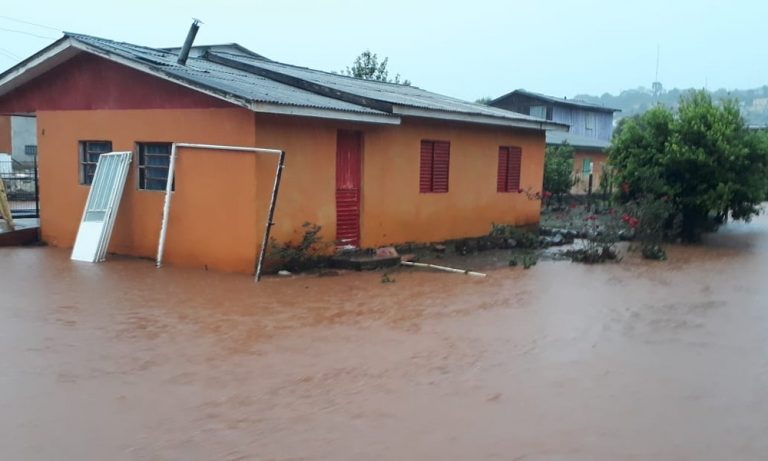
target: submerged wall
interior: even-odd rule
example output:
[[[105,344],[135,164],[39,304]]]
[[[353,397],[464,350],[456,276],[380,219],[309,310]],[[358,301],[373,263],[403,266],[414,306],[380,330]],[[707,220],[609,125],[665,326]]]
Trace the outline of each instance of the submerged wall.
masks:
[[[41,205],[42,238],[53,245],[68,247],[73,244],[89,186],[79,185],[79,140],[110,140],[115,151],[136,149],[136,142],[189,142],[266,147],[286,150],[286,164],[275,217],[274,237],[282,241],[300,238],[302,222],[312,222],[323,226],[323,237],[331,242],[335,237],[335,169],[337,129],[357,129],[363,132],[363,160],[361,222],[361,246],[368,247],[409,241],[426,242],[486,234],[492,223],[527,224],[539,222],[539,202],[519,193],[500,193],[495,190],[499,145],[522,146],[522,188],[539,192],[543,168],[544,136],[533,132],[406,120],[402,126],[374,126],[273,116],[257,116],[243,109],[189,109],[185,110],[105,111],[55,111],[39,113]],[[275,156],[183,149],[179,153],[165,258],[168,263],[250,273],[261,241],[276,164]],[[138,159],[134,157],[109,251],[144,257],[155,257],[164,192],[138,190]],[[419,149],[422,138],[451,141],[449,193],[419,193]]]
[[[405,118],[401,125],[378,125],[297,117],[256,114],[92,56],[79,56],[0,99],[0,110],[36,113],[37,123],[42,238],[53,246],[72,247],[90,186],[80,185],[80,141],[110,141],[114,151],[136,151],[138,142],[182,142],[267,147],[286,151],[286,163],[272,233],[279,242],[300,238],[304,221],[322,225],[324,240],[334,241],[336,230],[335,178],[337,130],[358,130],[363,132],[361,226],[361,246],[368,247],[409,241],[426,242],[486,234],[492,223],[527,224],[539,222],[539,202],[519,193],[497,193],[498,146],[522,147],[521,188],[539,193],[543,174],[544,132]],[[277,157],[247,153],[184,149],[179,154],[165,256],[166,263],[228,271],[251,272],[261,243]],[[164,192],[138,189],[138,159],[134,155],[109,252],[151,258],[156,255]],[[423,139],[451,142],[448,193],[419,193],[420,144]]]

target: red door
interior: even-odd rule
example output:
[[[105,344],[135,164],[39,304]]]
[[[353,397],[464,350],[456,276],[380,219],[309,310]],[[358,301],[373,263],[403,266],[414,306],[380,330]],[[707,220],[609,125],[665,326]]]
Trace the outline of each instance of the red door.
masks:
[[[337,232],[337,245],[341,247],[350,246],[358,247],[360,240],[360,217],[362,137],[362,133],[358,131],[339,130],[337,134],[336,188]]]

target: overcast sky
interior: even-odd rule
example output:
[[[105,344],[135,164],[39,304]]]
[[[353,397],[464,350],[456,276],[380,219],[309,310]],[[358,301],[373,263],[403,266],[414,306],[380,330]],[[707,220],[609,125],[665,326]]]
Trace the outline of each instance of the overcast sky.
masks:
[[[591,0],[510,1],[492,0],[386,0],[382,1],[320,0],[153,1],[143,0],[112,2],[101,0],[6,0],[0,12],[0,69],[5,69],[54,41],[65,30],[150,46],[180,46],[193,16],[204,21],[195,44],[236,42],[274,60],[325,70],[342,70],[365,48],[389,58],[389,70],[411,80],[416,86],[469,100],[485,96],[495,97],[517,88],[569,97],[579,93],[598,94],[651,85],[656,71],[657,45],[660,49],[659,79],[665,87],[751,88],[768,84],[768,43],[765,39],[768,1],[650,0],[638,2]],[[39,27],[17,21],[26,21],[49,27]]]

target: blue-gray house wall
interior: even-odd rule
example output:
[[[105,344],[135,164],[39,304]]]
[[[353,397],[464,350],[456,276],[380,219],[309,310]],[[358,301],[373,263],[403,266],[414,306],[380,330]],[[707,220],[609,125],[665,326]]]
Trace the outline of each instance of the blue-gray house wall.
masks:
[[[614,109],[602,107],[576,100],[569,100],[528,92],[524,90],[516,90],[492,101],[490,105],[515,112],[536,116],[543,117],[550,121],[567,124],[570,128],[568,134],[573,136],[573,140],[566,138],[571,144],[584,143],[590,146],[594,145],[590,140],[595,140],[594,146],[605,146],[612,138]],[[588,121],[591,117],[592,128],[588,129]]]
[[[581,136],[609,141],[611,140],[613,128],[613,114],[605,112],[597,111],[585,110],[570,106],[566,106],[554,105],[552,109],[552,121],[560,123],[564,123],[570,126],[569,133]],[[588,117],[593,117],[594,122],[592,130],[587,129],[587,121]]]

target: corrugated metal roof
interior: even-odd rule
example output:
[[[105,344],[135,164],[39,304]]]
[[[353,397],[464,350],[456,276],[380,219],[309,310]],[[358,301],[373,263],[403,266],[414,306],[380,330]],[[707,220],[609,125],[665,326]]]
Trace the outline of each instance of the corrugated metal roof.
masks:
[[[183,80],[251,101],[323,109],[381,115],[389,115],[383,112],[310,92],[266,78],[211,62],[201,57],[190,57],[184,67],[176,62],[178,55],[172,52],[78,34],[66,33],[69,37],[90,46],[152,67],[156,70],[170,76],[174,76]]]
[[[225,43],[223,44],[199,45],[192,46],[190,49],[190,56],[201,56],[207,52],[212,51],[217,51],[255,57],[255,58],[268,60],[268,58],[250,50],[237,43]],[[177,54],[181,51],[182,47],[170,47],[166,48],[161,48],[161,50]]]
[[[483,116],[513,120],[550,123],[545,120],[534,117],[442,95],[413,86],[361,79],[273,61],[268,61],[237,54],[224,53],[213,51],[211,55],[220,56],[256,67],[287,75],[319,85],[353,94],[362,97],[401,106],[439,111]]]
[[[360,79],[268,60],[237,45],[212,46],[202,55],[191,55],[184,65],[177,64],[177,49],[158,49],[74,33],[65,33],[65,37],[24,61],[0,76],[0,93],[12,89],[82,51],[93,53],[122,64],[247,108],[259,112],[395,124],[400,123],[401,117],[418,117],[449,121],[542,130],[568,130],[566,125],[433,93],[417,87]],[[235,53],[221,52],[229,48]]]
[[[546,135],[546,144],[561,144],[566,141],[570,146],[599,150],[603,150],[609,147],[611,143],[609,141],[563,132],[548,131]]]
[[[522,89],[518,89],[494,99],[491,103],[505,99],[516,94],[527,96],[535,98],[556,104],[561,104],[607,112],[620,112],[620,109],[612,108],[597,104],[581,100],[575,99],[560,98],[551,96]]]

